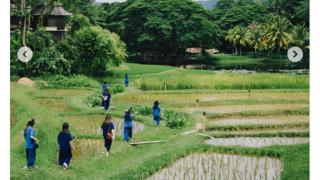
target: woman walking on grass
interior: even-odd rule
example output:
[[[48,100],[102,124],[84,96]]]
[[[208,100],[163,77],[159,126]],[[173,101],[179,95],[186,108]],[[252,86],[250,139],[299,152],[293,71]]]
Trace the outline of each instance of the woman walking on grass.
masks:
[[[110,105],[111,95],[108,89],[106,89],[103,91],[102,98],[102,106],[104,106],[104,110],[107,111],[108,111]]]
[[[132,132],[133,124],[132,122],[135,115],[134,114],[133,108],[131,106],[129,110],[125,111],[124,115],[123,119],[124,117],[124,141],[127,142],[131,139],[132,139]]]
[[[63,123],[62,128],[62,129],[59,133],[57,139],[58,139],[59,149],[59,164],[61,167],[62,165],[64,169],[68,169],[69,167],[70,162],[72,158],[72,152],[71,148],[74,149],[74,145],[73,147],[72,142],[73,139],[71,134],[69,131],[69,124],[67,123]]]
[[[110,114],[107,114],[104,121],[101,126],[103,132],[104,142],[105,140],[106,155],[109,156],[109,154],[111,147],[113,140],[114,142],[115,136],[114,125],[112,121],[111,116]]]
[[[157,125],[155,126],[159,126],[160,125],[160,121],[161,109],[158,101],[155,101],[153,106],[152,108],[153,122]]]
[[[26,153],[27,165],[22,168],[26,170],[30,168],[34,168],[35,166],[34,167],[36,156],[36,148],[38,147],[38,143],[39,141],[36,137],[35,129],[34,128],[35,124],[35,120],[33,119],[29,119],[27,123],[26,127],[24,130],[25,145],[26,149]]]

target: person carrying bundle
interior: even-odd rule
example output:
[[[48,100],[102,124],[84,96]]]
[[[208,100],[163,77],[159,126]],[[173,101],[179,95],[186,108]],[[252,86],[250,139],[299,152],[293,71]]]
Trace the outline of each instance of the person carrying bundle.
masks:
[[[104,142],[106,143],[104,143],[106,150],[106,154],[108,157],[111,149],[112,142],[115,140],[115,134],[114,125],[112,121],[111,115],[109,114],[107,114],[104,121],[101,126],[102,132],[103,132]]]

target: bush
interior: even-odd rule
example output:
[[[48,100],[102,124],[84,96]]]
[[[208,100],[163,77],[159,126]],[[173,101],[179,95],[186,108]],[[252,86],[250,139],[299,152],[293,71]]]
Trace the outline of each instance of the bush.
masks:
[[[117,85],[113,87],[110,87],[110,93],[115,94],[121,93],[124,92],[124,87],[121,85]]]
[[[113,63],[113,64],[117,65],[124,61],[126,57],[125,48],[125,44],[120,40],[119,36],[115,34],[96,26],[86,27],[81,29],[75,33],[74,40],[74,45],[76,48],[77,53],[73,54],[78,57],[74,57],[75,61],[74,63],[80,66],[79,72],[74,73],[82,73],[90,75],[103,75],[107,72],[108,66]]]
[[[91,95],[87,97],[87,105],[90,107],[100,106],[101,104],[102,98],[101,100],[102,90],[97,90],[95,91],[91,94]]]
[[[66,87],[93,87],[98,85],[99,84],[95,81],[86,76],[82,75],[65,76],[59,75],[54,75],[56,76],[51,76],[47,78],[48,84],[49,86]]]
[[[65,56],[54,48],[49,48],[36,55],[37,56],[33,59],[35,60],[30,61],[28,68],[29,74],[35,76],[46,76],[58,74],[61,75],[69,75],[70,73],[71,66],[68,60],[63,57]]]
[[[187,117],[186,116],[184,113],[181,113],[173,111],[165,111],[164,113],[164,117],[166,122],[166,126],[173,129],[180,128],[184,127],[186,124]]]
[[[136,111],[138,114],[145,116],[151,115],[152,113],[152,108],[145,106],[138,105],[134,105],[133,107]]]

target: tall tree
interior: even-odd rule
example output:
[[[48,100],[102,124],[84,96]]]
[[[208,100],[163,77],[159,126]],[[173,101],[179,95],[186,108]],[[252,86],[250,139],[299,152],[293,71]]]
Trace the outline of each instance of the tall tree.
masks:
[[[267,24],[266,33],[264,37],[272,47],[276,48],[278,51],[281,60],[281,49],[283,49],[287,48],[292,39],[292,37],[289,30],[291,26],[291,24],[289,20],[287,18],[283,17],[276,15],[278,16],[272,16],[269,23]]]
[[[297,25],[293,27],[292,32],[292,43],[293,45],[301,47],[303,49],[305,49],[309,47],[309,33],[308,28],[304,25]]]

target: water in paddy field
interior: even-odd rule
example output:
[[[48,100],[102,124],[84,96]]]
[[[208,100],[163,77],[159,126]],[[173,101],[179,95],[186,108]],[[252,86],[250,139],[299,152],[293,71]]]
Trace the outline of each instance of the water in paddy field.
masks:
[[[168,167],[164,168],[147,179],[150,180],[186,180],[184,179],[193,180],[209,180],[216,179],[220,180],[229,179],[237,180],[238,179],[245,180],[249,179],[260,180],[276,180],[280,179],[281,174],[282,170],[282,164],[280,160],[275,158],[263,157],[255,157],[235,155],[230,155],[211,153],[200,153],[198,154],[193,154],[178,160]]]
[[[302,144],[309,143],[309,138],[296,138],[282,137],[258,138],[244,137],[240,137],[238,138],[213,138],[205,141],[206,144],[218,146],[234,146],[253,147],[263,147],[275,145],[285,145]]]

